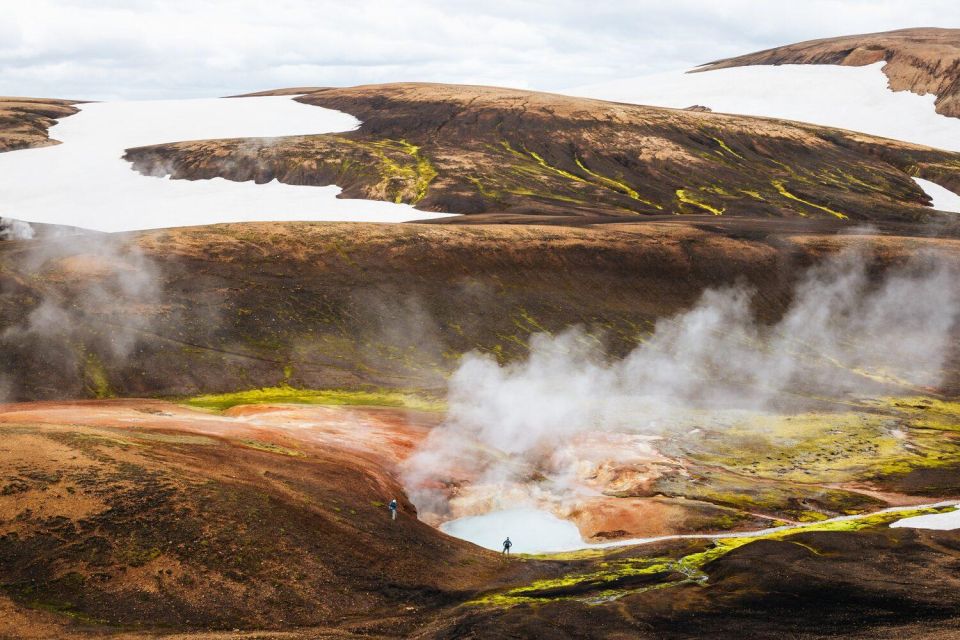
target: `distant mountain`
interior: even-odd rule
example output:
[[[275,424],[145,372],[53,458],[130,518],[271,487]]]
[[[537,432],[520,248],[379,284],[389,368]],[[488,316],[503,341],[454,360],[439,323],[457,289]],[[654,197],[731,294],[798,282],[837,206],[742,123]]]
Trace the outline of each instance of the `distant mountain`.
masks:
[[[960,191],[960,158],[958,154],[837,129],[786,121],[697,111],[657,108],[503,88],[419,83],[405,83],[318,90],[295,99],[303,103],[344,111],[362,120],[360,129],[346,133],[263,139],[204,140],[155,145],[127,150],[126,156],[141,173],[193,180],[223,177],[231,180],[341,186],[344,197],[377,199],[415,204],[420,210],[475,214],[631,217],[639,215],[706,214],[739,216],[918,221],[930,217],[929,198],[910,178],[916,175]]]
[[[894,31],[812,40],[712,62],[696,70],[703,71],[725,68],[759,65],[808,64],[829,64],[849,66],[862,66],[884,61],[883,71],[889,79],[890,88],[896,91],[906,90],[923,95],[931,93],[937,95],[936,108],[939,114],[960,118],[960,29],[924,28],[913,28]]]

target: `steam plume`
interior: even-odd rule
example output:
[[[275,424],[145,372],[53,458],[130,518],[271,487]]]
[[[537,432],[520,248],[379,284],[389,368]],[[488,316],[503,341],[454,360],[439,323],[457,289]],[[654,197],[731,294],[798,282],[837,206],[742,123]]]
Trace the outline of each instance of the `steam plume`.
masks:
[[[720,408],[761,411],[812,397],[838,397],[851,394],[913,393],[939,385],[960,310],[960,288],[955,267],[933,255],[919,255],[901,267],[889,269],[879,284],[868,272],[868,252],[864,248],[847,250],[811,269],[800,281],[788,311],[773,325],[758,324],[751,309],[752,290],[739,286],[707,291],[690,311],[658,321],[652,334],[622,360],[608,360],[594,339],[577,327],[558,335],[534,335],[528,360],[501,366],[489,355],[467,354],[449,383],[447,420],[406,463],[405,478],[413,499],[427,519],[441,519],[448,513],[448,496],[459,483],[487,484],[508,492],[518,481],[537,488],[563,482],[577,463],[562,453],[573,440],[598,431],[651,435],[678,427],[690,428],[689,411]]]
[[[33,227],[28,223],[23,221],[7,218],[0,217],[0,241],[11,240],[28,240],[33,238],[35,234]]]

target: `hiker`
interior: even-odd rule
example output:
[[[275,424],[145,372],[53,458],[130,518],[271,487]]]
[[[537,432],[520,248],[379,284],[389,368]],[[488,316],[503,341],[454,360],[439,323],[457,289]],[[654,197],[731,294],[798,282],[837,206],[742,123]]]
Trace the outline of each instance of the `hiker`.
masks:
[[[397,513],[398,507],[398,503],[396,499],[392,499],[389,504],[389,508],[391,515],[391,520],[396,520]]]
[[[511,548],[513,544],[508,536],[503,543],[503,549],[502,553],[509,556]]]

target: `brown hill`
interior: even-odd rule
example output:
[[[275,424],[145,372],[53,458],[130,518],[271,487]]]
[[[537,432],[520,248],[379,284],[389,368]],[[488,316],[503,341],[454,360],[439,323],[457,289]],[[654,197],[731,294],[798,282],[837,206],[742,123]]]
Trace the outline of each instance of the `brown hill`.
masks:
[[[160,402],[124,401],[107,403],[0,405],[4,452],[0,465],[0,599],[9,598],[20,610],[57,612],[59,620],[111,627],[279,629],[309,625],[368,626],[403,635],[412,622],[497,582],[498,577],[529,571],[524,565],[508,566],[490,552],[446,536],[418,521],[393,473],[398,455],[437,419],[431,414],[363,408],[318,409],[311,416],[317,426],[296,432],[243,426],[241,422]],[[401,500],[400,516],[392,523],[385,504],[395,497]],[[11,632],[13,620],[0,623],[0,638]],[[18,637],[34,636],[30,623],[20,628]],[[346,428],[331,430],[337,420]]]
[[[58,119],[75,114],[78,110],[74,105],[79,102],[65,100],[9,97],[0,97],[0,152],[57,144],[57,140],[51,140],[48,135],[48,130]]]
[[[240,139],[184,142],[129,149],[125,157],[141,172],[183,179],[225,178],[342,187],[345,196],[411,203],[423,211],[633,217],[637,215],[696,214],[760,217],[803,217],[860,220],[922,220],[931,217],[928,198],[909,177],[921,176],[960,191],[960,155],[835,129],[777,120],[630,105],[526,91],[470,86],[407,83],[318,90],[295,99],[305,103],[341,110],[359,118],[363,123],[356,132],[271,139]]]
[[[956,570],[960,541],[959,533],[887,528],[897,513],[766,536],[760,540],[687,540],[553,557],[504,559],[419,523],[396,480],[396,464],[440,417],[417,411],[360,407],[236,406],[221,414],[155,401],[109,401],[0,405],[0,563],[0,637],[26,639],[111,637],[174,640],[382,638],[699,638],[707,627],[714,638],[945,637],[956,628],[960,591]],[[384,505],[395,496],[403,505],[397,521],[390,520]]]
[[[92,396],[186,395],[287,383],[304,388],[357,388],[365,385],[442,390],[461,353],[477,348],[505,361],[526,355],[530,334],[581,324],[605,340],[612,353],[623,354],[648,332],[656,319],[691,307],[705,287],[726,285],[739,279],[759,290],[757,311],[761,318],[777,318],[789,301],[791,288],[803,267],[842,247],[863,242],[864,235],[831,235],[846,227],[841,221],[820,223],[707,218],[574,226],[513,225],[233,224],[91,237],[81,243],[55,238],[0,244],[0,323],[0,356],[8,398],[19,400]],[[948,256],[958,256],[957,239],[918,237],[895,225],[877,237],[876,274],[925,247],[939,247]]]
[[[947,116],[960,117],[960,29],[928,28],[914,28],[885,32],[812,40],[712,62],[696,70],[701,71],[739,66],[795,64],[832,64],[850,66],[861,66],[884,61],[883,71],[888,76],[890,88],[896,91],[907,90],[921,95],[936,94],[936,111]]]

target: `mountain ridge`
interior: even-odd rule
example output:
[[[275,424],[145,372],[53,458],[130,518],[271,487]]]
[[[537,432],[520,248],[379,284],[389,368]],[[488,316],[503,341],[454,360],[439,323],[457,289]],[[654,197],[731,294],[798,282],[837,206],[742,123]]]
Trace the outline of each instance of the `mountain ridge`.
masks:
[[[937,96],[935,103],[937,112],[945,116],[960,117],[960,29],[925,27],[873,33],[816,39],[709,62],[691,71],[696,73],[739,66],[797,64],[826,64],[858,66],[884,62],[882,69],[888,79],[890,88],[895,91],[907,90],[920,95],[932,93]]]

